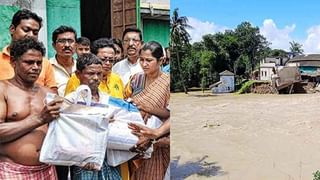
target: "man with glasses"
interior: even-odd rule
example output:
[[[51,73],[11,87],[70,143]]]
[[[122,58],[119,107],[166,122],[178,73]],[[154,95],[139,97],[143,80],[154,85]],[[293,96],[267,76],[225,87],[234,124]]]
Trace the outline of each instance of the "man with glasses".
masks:
[[[67,26],[61,26],[53,31],[52,36],[52,45],[56,51],[56,55],[50,59],[51,63],[54,67],[55,77],[58,87],[58,92],[59,96],[63,96],[67,82],[71,75],[76,69],[76,63],[73,58],[73,54],[75,53],[75,49],[76,47],[75,43],[77,35],[75,30],[71,27]],[[69,172],[69,166],[56,166],[57,174],[59,180],[67,180]]]
[[[123,92],[124,88],[123,83],[119,75],[116,74],[111,72],[112,67],[115,61],[116,61],[115,54],[115,48],[113,43],[111,39],[103,38],[101,38],[95,41],[94,41],[91,47],[91,52],[96,55],[102,61],[103,73],[103,78],[99,86],[99,90],[108,94],[111,96],[118,98],[123,98]],[[80,82],[76,75],[72,75],[72,76],[68,81],[65,91],[65,95],[66,95],[76,90],[76,89],[80,84]]]
[[[10,47],[13,42],[19,40],[30,37],[31,38],[38,39],[38,35],[42,25],[42,18],[37,15],[37,14],[26,9],[21,9],[23,10],[19,10],[14,14],[9,30],[11,37],[11,41],[10,45],[4,47],[0,55],[0,80],[10,79],[14,77],[14,70],[11,65],[10,60],[11,53],[10,52]],[[43,58],[42,65],[42,70],[36,82],[38,84],[49,88],[55,91],[57,90],[56,81],[54,77],[54,72],[53,68],[48,59]]]
[[[67,26],[61,26],[54,30],[54,31],[52,35],[52,44],[56,52],[56,55],[52,58],[50,60],[54,68],[55,72],[55,78],[58,85],[58,94],[61,96],[65,95],[64,94],[66,85],[68,80],[71,76],[72,73],[75,72],[76,68],[76,64],[74,59],[73,58],[73,54],[74,56],[76,46],[75,43],[77,35],[75,30],[71,27]]]
[[[139,63],[139,52],[143,43],[142,38],[142,34],[140,30],[135,28],[127,28],[123,33],[123,38],[122,36],[123,42],[124,54],[126,58],[119,62],[115,64],[112,70],[114,72],[120,75],[120,76],[122,80],[125,85],[127,84],[131,76],[139,72],[143,72],[142,68]]]

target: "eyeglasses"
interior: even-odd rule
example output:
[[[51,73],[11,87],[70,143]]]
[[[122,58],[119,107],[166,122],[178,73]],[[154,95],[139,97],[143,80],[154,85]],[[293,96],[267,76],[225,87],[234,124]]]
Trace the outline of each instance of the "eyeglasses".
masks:
[[[126,44],[131,43],[129,42],[134,41],[132,42],[136,44],[142,41],[138,39],[125,39],[122,41]]]
[[[75,42],[75,40],[73,39],[58,39],[57,38],[56,43],[65,44],[68,42],[70,44],[76,43]]]
[[[108,62],[112,64],[114,64],[116,60],[115,59],[114,57],[106,57],[104,58],[100,58],[100,59],[103,63],[107,63]]]

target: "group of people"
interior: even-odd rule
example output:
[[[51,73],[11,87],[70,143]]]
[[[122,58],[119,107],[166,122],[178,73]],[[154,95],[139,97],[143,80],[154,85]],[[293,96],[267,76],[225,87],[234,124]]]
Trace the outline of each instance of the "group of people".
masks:
[[[45,49],[43,45],[37,38],[42,25],[42,18],[30,10],[24,9],[16,12],[13,17],[9,30],[11,37],[11,43],[2,49],[0,56],[0,179],[17,180],[33,179],[38,180],[66,180],[70,174],[72,179],[81,180],[92,179],[103,180],[110,179],[141,180],[146,179],[163,180],[169,171],[170,151],[170,112],[169,108],[170,88],[170,80],[168,72],[170,73],[169,54],[157,41],[143,42],[142,33],[139,29],[133,28],[124,29],[122,40],[107,38],[101,38],[92,42],[86,37],[77,38],[77,34],[74,28],[62,25],[52,32],[52,45],[55,51],[55,56],[49,59],[45,58]],[[139,139],[138,143],[130,150],[134,152],[140,152],[134,158],[118,167],[112,167],[107,164],[107,156],[100,171],[93,170],[90,166],[79,167],[54,166],[38,162],[42,144],[48,128],[48,123],[56,120],[59,116],[61,105],[65,98],[71,98],[74,91],[82,84],[88,85],[92,94],[92,101],[103,103],[106,96],[129,100],[137,106],[146,124],[150,116],[156,116],[164,123],[157,129],[151,129],[145,126],[129,122],[128,126]],[[57,98],[46,104],[45,99],[48,92],[58,94]],[[144,159],[141,155],[152,145],[153,151],[150,159]]]

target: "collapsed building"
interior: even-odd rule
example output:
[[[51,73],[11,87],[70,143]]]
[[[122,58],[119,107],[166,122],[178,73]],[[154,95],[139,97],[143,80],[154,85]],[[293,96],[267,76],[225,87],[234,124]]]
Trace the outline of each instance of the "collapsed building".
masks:
[[[308,55],[298,55],[288,61],[287,60],[286,66],[295,66],[299,68],[301,75],[301,79],[306,82],[313,82],[317,84],[319,84],[320,80],[320,54],[310,54]]]
[[[266,58],[260,65],[259,79],[263,81],[262,83],[266,83],[266,81],[271,82],[272,87],[279,92],[284,90],[285,92],[290,93],[294,92],[297,93],[306,93],[315,92],[315,88],[319,85],[320,79],[320,54],[311,54],[309,55],[298,55],[292,58],[286,58],[282,59],[278,58]]]

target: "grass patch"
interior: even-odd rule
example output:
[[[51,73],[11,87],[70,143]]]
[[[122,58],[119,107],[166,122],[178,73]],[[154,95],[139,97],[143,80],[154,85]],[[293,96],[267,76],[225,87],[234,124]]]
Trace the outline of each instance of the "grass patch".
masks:
[[[236,93],[241,94],[246,93],[250,93],[250,90],[252,86],[255,82],[254,80],[249,80],[247,81],[243,84],[242,85],[238,92]]]

